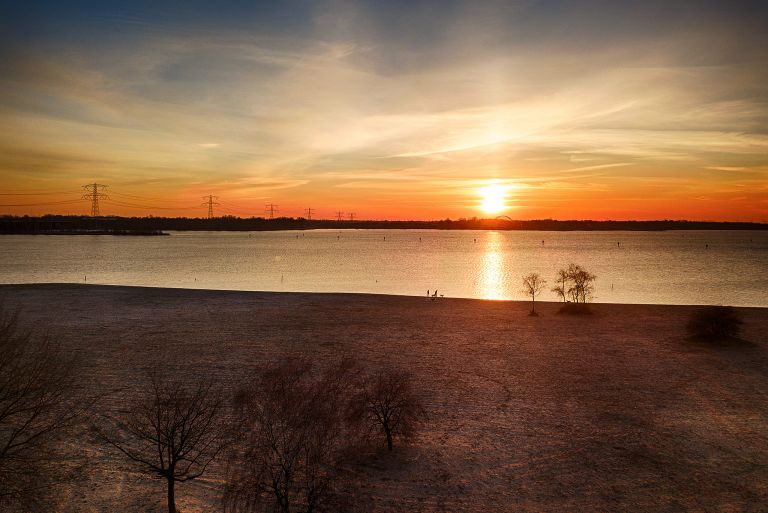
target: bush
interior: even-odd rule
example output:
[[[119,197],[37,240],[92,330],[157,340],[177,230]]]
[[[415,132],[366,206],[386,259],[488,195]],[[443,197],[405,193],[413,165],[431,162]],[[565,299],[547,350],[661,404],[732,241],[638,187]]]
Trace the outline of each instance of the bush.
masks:
[[[578,315],[591,315],[592,311],[587,303],[569,303],[564,304],[557,312],[561,314]]]
[[[741,326],[743,322],[737,310],[732,307],[722,306],[709,306],[698,310],[692,314],[686,326],[688,334],[693,338],[708,341],[717,341],[738,338]]]

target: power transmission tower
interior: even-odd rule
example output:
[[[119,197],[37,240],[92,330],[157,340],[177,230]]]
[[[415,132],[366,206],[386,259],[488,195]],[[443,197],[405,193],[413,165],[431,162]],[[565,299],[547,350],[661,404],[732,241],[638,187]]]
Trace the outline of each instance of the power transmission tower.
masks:
[[[91,200],[91,216],[96,217],[100,216],[99,199],[110,199],[105,193],[99,191],[99,189],[106,189],[108,186],[96,183],[85,185],[83,187],[87,192],[83,194],[82,199]]]
[[[270,203],[265,206],[265,212],[269,215],[269,219],[274,219],[274,214],[279,211],[278,210],[278,205],[277,205]]]
[[[214,218],[214,213],[213,208],[215,204],[216,206],[221,205],[215,201],[219,197],[213,195],[203,196],[206,201],[200,205],[204,206],[208,206],[208,211],[207,218],[210,219]]]
[[[356,213],[352,212],[353,213],[349,213],[349,221],[354,221]]]
[[[305,208],[306,218],[307,220],[311,220],[312,219],[312,215],[315,210],[316,209],[311,208],[307,208],[306,210]]]
[[[344,213],[345,212],[339,211],[336,212],[337,217],[337,221],[342,221],[342,217]]]

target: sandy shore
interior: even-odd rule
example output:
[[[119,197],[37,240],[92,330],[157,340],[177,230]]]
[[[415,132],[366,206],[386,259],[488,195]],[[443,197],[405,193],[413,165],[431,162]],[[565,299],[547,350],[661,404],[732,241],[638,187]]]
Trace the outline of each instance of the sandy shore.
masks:
[[[540,317],[527,317],[527,303],[343,294],[259,293],[67,285],[0,285],[0,299],[23,312],[24,322],[44,328],[86,359],[86,377],[97,390],[110,392],[110,407],[116,407],[124,390],[135,385],[142,371],[160,358],[191,377],[214,372],[223,382],[235,380],[281,355],[303,354],[318,361],[349,353],[367,365],[390,360],[415,371],[432,420],[411,446],[380,457],[361,469],[377,511],[648,511],[765,511],[768,495],[768,309],[739,309],[745,320],[744,339],[750,343],[728,347],[711,347],[687,341],[684,332],[685,320],[696,307],[595,304],[592,317],[557,316],[558,304],[539,304]],[[136,474],[118,460],[83,441],[83,450],[94,458],[79,487],[63,500],[62,511],[161,511],[163,504],[163,484]],[[183,513],[215,510],[216,476],[177,487],[178,504]]]

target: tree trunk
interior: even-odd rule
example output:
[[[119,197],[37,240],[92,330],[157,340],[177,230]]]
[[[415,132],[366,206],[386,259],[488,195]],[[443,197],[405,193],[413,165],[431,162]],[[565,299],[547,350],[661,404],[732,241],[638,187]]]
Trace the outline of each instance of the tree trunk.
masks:
[[[278,498],[278,503],[279,511],[282,513],[290,513],[290,504],[287,491],[285,495]]]
[[[388,450],[391,451],[393,450],[393,443],[391,430],[387,427],[385,427],[385,434],[386,434]]]
[[[175,492],[174,488],[175,482],[172,477],[167,479],[167,483],[168,493],[167,491],[168,499],[168,513],[176,513],[175,500]]]

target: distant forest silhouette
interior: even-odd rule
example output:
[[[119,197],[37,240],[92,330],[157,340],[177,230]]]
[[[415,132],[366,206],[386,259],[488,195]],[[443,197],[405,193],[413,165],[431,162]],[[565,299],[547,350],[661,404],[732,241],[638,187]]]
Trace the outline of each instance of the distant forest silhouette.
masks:
[[[261,218],[245,218],[229,216],[211,218],[161,217],[126,217],[108,216],[100,217],[48,215],[39,217],[23,216],[0,216],[0,234],[89,233],[139,234],[144,235],[160,234],[164,230],[193,231],[263,231],[329,229],[408,229],[558,231],[653,231],[676,230],[768,230],[768,223],[662,220],[654,221],[624,221],[554,220],[550,219],[534,220],[484,219],[473,218],[453,220],[449,219],[431,221],[347,220],[328,220],[282,217],[273,219]]]

